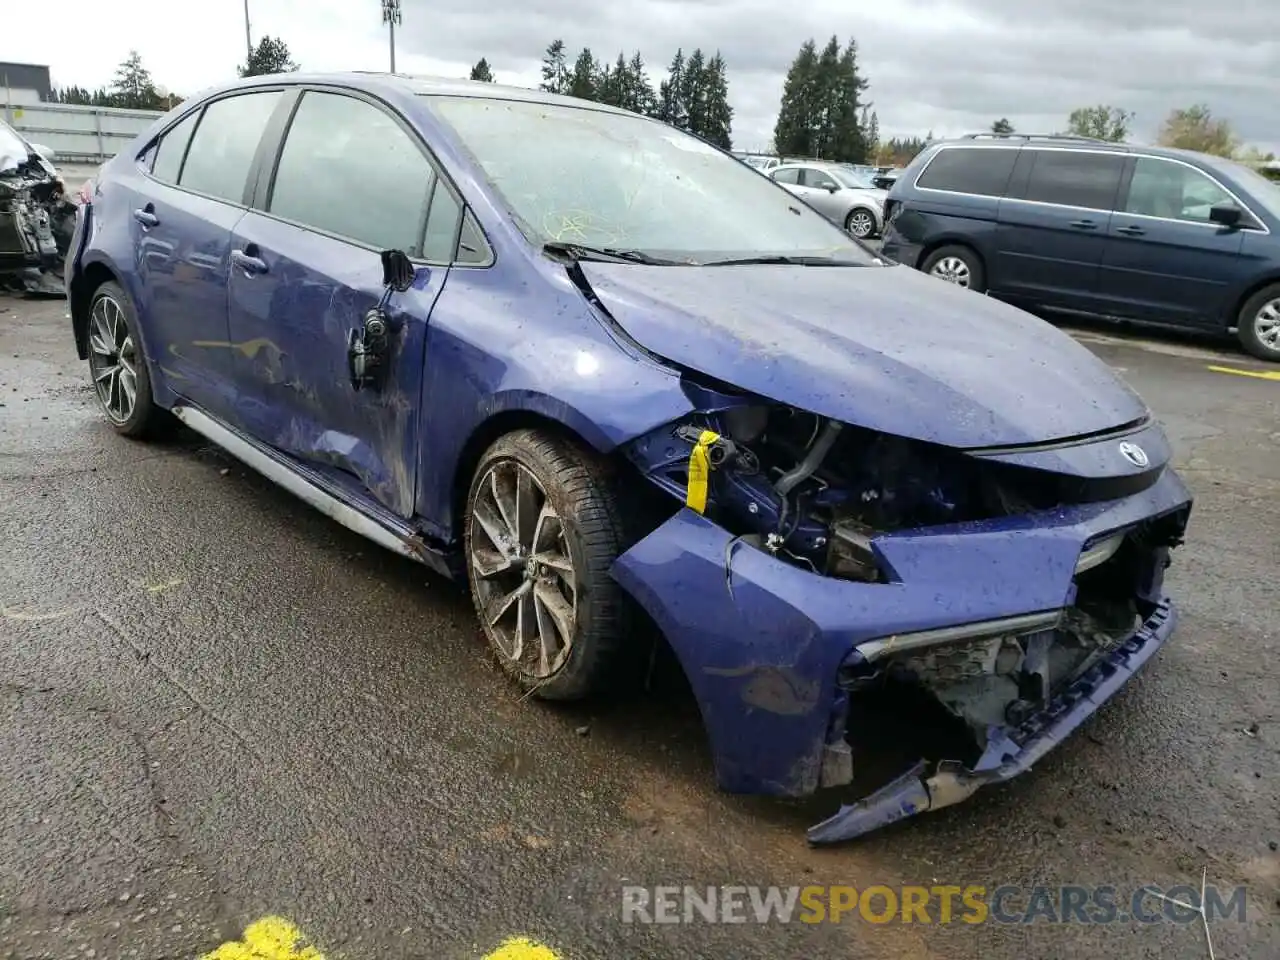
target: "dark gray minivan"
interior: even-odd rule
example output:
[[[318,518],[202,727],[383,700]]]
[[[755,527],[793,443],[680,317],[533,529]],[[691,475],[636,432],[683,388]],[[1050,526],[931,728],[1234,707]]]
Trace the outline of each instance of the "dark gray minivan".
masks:
[[[1212,332],[1236,332],[1243,347],[1258,358],[1280,362],[1280,186],[1240,163],[1187,151],[1110,143],[1075,137],[974,135],[930,145],[913,160],[890,192],[885,208],[884,256],[960,285],[1029,307]]]

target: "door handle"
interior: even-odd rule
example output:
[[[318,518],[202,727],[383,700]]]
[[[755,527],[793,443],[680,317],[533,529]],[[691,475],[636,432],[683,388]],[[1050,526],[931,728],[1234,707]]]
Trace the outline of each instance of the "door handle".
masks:
[[[250,255],[243,250],[233,250],[230,255],[231,261],[248,275],[265,274],[268,269],[266,262],[258,257]]]
[[[1098,224],[1095,221],[1086,219],[1071,221],[1069,225],[1074,228],[1085,230],[1092,230],[1097,229]]]
[[[134,219],[145,227],[150,228],[158,225],[160,221],[154,212],[154,208],[150,203],[143,208],[133,211],[133,215]]]
[[[1143,228],[1133,225],[1128,225],[1117,228],[1116,232],[1123,235],[1133,237],[1141,236],[1145,234],[1145,230]]]

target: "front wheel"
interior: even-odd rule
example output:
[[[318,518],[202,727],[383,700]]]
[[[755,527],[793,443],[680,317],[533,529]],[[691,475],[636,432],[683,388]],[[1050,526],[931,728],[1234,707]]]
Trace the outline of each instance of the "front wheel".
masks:
[[[131,300],[122,288],[113,281],[97,287],[90,301],[88,324],[89,372],[99,404],[110,424],[119,434],[138,439],[150,439],[167,434],[175,422],[168,412],[154,403],[145,353],[136,314]]]
[[[503,436],[488,449],[478,464],[468,496],[465,523],[465,546],[471,594],[485,637],[504,670],[524,688],[547,700],[581,699],[606,687],[627,648],[624,632],[626,596],[609,572],[623,545],[621,511],[604,465],[583,447],[541,430],[525,429]]]
[[[1273,284],[1261,290],[1250,298],[1243,306],[1237,321],[1237,334],[1243,348],[1255,357],[1280,363],[1280,284]]]
[[[873,237],[876,231],[876,220],[874,215],[870,210],[863,208],[856,208],[848,214],[845,224],[846,231],[859,240],[863,240]]]

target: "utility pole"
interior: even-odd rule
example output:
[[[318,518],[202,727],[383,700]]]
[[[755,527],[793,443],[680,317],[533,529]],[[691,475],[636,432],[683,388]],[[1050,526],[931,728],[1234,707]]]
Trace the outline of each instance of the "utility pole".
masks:
[[[390,39],[390,71],[393,75],[396,71],[395,62],[395,27],[402,23],[400,0],[381,0],[382,16],[382,23],[389,25]]]
[[[246,48],[247,55],[246,62],[246,69],[249,69],[252,59],[253,52],[251,39],[249,13],[249,0],[244,0],[244,14],[245,26]]]

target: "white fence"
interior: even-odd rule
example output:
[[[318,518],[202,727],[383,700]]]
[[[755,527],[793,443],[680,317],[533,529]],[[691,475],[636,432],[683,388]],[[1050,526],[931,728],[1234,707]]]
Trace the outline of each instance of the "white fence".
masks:
[[[48,103],[32,104],[3,104],[5,119],[29,140],[46,146],[56,154],[55,163],[76,162],[97,164],[110,159],[135,137],[150,126],[163,113],[154,111]]]

